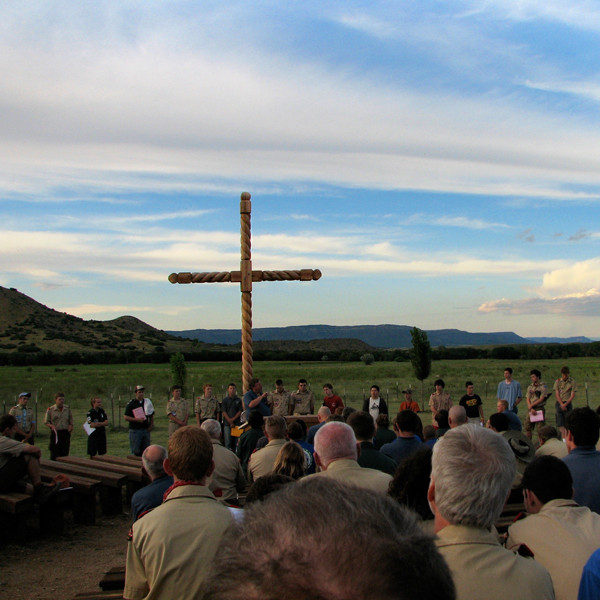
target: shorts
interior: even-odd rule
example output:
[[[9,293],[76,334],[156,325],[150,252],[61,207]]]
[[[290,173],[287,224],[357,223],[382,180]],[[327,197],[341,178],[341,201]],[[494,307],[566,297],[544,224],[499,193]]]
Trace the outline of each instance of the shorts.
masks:
[[[541,421],[537,421],[532,423],[530,420],[530,411],[528,410],[524,425],[525,431],[530,432],[536,429],[536,426],[538,426],[538,432],[539,428],[545,425],[545,420],[546,412],[544,406],[540,406],[535,408],[537,412],[542,411],[544,415],[544,419]]]
[[[0,470],[0,493],[8,492],[15,489],[19,480],[27,475],[27,465],[25,456],[22,454],[17,457],[11,457],[8,461]]]
[[[556,426],[559,428],[564,427],[566,418],[569,413],[573,410],[572,402],[569,404],[566,411],[561,410],[560,403],[556,402]]]
[[[102,427],[101,431],[99,427],[99,429],[93,432],[88,436],[87,451],[88,456],[103,455],[107,453],[107,441],[106,432]]]

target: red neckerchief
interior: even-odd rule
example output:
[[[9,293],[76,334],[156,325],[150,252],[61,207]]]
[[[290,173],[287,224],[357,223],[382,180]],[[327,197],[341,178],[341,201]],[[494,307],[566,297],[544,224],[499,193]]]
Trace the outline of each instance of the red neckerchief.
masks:
[[[189,485],[203,486],[203,484],[190,480],[183,480],[175,483],[166,490],[163,496],[163,501],[164,503],[167,499],[167,498],[171,491],[178,487]]]

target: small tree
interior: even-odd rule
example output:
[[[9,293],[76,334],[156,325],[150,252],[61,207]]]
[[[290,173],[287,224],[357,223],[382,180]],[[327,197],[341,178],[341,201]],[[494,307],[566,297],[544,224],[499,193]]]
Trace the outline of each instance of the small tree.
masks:
[[[370,365],[374,362],[375,358],[374,358],[373,354],[368,353],[361,356],[360,359],[365,365]]]
[[[170,358],[170,362],[172,375],[173,385],[179,385],[183,388],[185,387],[185,383],[187,376],[187,369],[185,363],[185,359],[183,353],[179,352],[173,354]]]
[[[424,410],[423,393],[423,381],[429,377],[431,370],[431,347],[426,332],[416,327],[411,329],[412,346],[413,345],[411,353],[411,361],[416,378],[421,382],[421,409]]]

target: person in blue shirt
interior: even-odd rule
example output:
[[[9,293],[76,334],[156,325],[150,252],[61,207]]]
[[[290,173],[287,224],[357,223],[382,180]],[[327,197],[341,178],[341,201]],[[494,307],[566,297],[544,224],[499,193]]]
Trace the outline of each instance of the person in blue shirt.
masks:
[[[411,410],[405,410],[398,413],[398,415],[394,418],[393,427],[397,437],[393,442],[383,445],[380,450],[384,454],[395,460],[399,464],[414,452],[424,446],[421,440],[416,434],[419,429],[421,424],[419,416]]]
[[[262,393],[262,384],[259,378],[251,378],[249,385],[249,390],[244,394],[243,399],[244,407],[246,411],[246,417],[248,420],[251,410],[258,410],[265,417],[271,415],[271,410],[266,400],[268,395],[268,392]]]
[[[163,465],[164,461],[167,457],[167,451],[164,447],[157,445],[152,445],[145,449],[142,455],[142,462],[143,468],[150,479],[151,483],[133,494],[131,501],[131,513],[134,522],[144,513],[162,504],[165,492],[173,485],[174,481],[173,477],[166,474]]]

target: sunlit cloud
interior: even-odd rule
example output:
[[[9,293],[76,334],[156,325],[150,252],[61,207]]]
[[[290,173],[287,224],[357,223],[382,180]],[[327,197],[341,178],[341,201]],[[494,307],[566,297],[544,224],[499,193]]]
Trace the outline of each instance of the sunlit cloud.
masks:
[[[480,313],[491,313],[498,312],[513,315],[540,314],[538,315],[549,314],[571,316],[600,316],[600,292],[596,289],[591,289],[584,293],[546,299],[542,298],[530,298],[515,300],[503,299],[482,304],[478,309]]]

